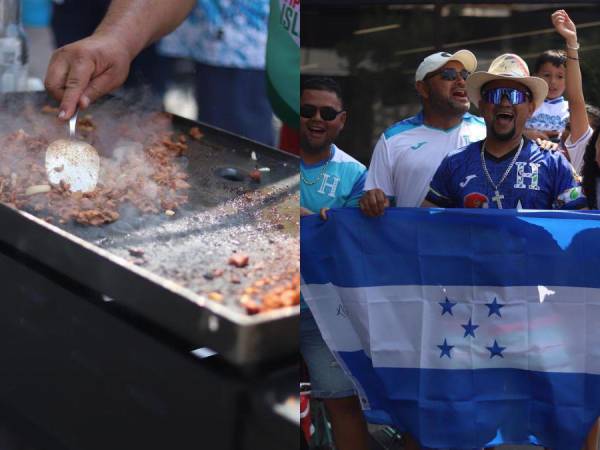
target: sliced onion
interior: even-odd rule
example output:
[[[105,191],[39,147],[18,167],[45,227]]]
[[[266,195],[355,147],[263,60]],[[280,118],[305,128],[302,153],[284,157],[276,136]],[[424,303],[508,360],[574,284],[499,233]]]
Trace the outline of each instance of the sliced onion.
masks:
[[[50,191],[51,190],[51,186],[47,184],[43,184],[41,185],[36,185],[28,187],[25,192],[25,195],[28,196],[34,195],[42,193],[46,193]]]

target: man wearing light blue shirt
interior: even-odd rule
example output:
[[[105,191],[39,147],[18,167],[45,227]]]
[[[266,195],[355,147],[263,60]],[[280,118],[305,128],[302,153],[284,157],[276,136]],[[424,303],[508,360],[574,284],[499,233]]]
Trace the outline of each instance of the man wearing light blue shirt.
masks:
[[[300,103],[300,132],[301,178],[300,203],[302,214],[318,213],[322,208],[357,206],[362,193],[366,176],[366,167],[333,144],[345,124],[346,118],[339,86],[334,80],[327,78],[312,78],[302,84]],[[311,395],[324,401],[330,417],[336,448],[343,450],[368,450],[368,432],[354,386],[325,344],[314,318],[305,302],[301,300],[300,350],[307,365],[311,380]]]

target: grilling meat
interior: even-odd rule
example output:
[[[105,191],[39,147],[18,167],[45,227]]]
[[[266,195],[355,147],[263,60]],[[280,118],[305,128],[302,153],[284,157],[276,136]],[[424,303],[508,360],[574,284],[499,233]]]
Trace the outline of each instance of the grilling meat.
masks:
[[[149,118],[148,123],[151,131],[138,142],[127,140],[127,134],[111,149],[106,149],[101,159],[100,180],[96,189],[88,193],[71,193],[64,184],[49,186],[44,164],[44,154],[49,141],[47,129],[39,125],[32,128],[40,134],[30,134],[20,130],[0,137],[0,201],[20,209],[44,213],[45,218],[63,223],[73,220],[81,224],[96,226],[119,220],[119,208],[128,203],[143,214],[157,214],[169,210],[175,211],[188,200],[187,192],[191,186],[186,180],[188,176],[178,159],[187,151],[186,139],[175,139],[165,127],[156,126],[161,120]],[[95,140],[98,127],[89,115],[78,121],[78,133],[89,141]],[[43,112],[51,111],[52,107],[43,107]]]

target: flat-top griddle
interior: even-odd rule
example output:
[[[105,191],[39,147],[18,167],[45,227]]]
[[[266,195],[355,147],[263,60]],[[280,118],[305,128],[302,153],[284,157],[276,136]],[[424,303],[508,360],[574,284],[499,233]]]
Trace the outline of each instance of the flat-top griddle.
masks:
[[[198,127],[204,135],[200,140],[188,139],[189,148],[182,159],[190,175],[189,202],[173,214],[141,214],[132,208],[123,207],[119,221],[100,227],[83,226],[73,222],[49,224],[33,212],[21,211],[0,204],[0,242],[14,248],[25,255],[97,293],[106,301],[113,301],[165,331],[193,345],[211,347],[235,365],[250,365],[297,352],[299,311],[296,305],[249,316],[239,301],[251,285],[260,279],[278,277],[283,280],[298,268],[299,243],[298,222],[299,185],[297,158],[226,132],[173,115],[170,126],[174,134],[187,134],[192,127]],[[119,99],[110,99],[90,108],[89,112],[97,124],[100,141],[95,143],[102,152],[102,142],[114,141],[119,130],[111,123],[123,123],[137,116],[136,126],[143,128],[145,110]],[[43,94],[16,94],[3,98],[2,110],[15,109],[16,104],[29,111],[28,120],[37,120],[36,112],[49,101]],[[249,265],[240,268],[227,264],[230,256],[241,253],[249,255]],[[248,174],[257,168],[262,171],[260,183],[253,180]],[[19,125],[27,131],[27,120],[19,119]],[[6,280],[17,284],[27,280]]]

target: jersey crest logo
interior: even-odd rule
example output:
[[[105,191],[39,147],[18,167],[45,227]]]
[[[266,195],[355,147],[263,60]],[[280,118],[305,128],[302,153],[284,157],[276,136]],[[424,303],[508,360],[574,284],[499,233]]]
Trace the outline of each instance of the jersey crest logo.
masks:
[[[540,164],[537,163],[517,162],[515,163],[516,169],[516,183],[514,184],[514,188],[523,189],[527,188],[531,190],[540,190],[539,181],[539,170]],[[530,168],[530,172],[525,172],[525,168],[528,164]],[[528,186],[524,183],[527,177],[530,181]]]
[[[489,200],[487,196],[481,193],[475,192],[470,193],[464,197],[463,202],[465,208],[489,208]]]
[[[318,191],[321,194],[327,195],[332,198],[336,198],[336,191],[341,178],[331,175],[324,173],[323,176],[323,180]]]

